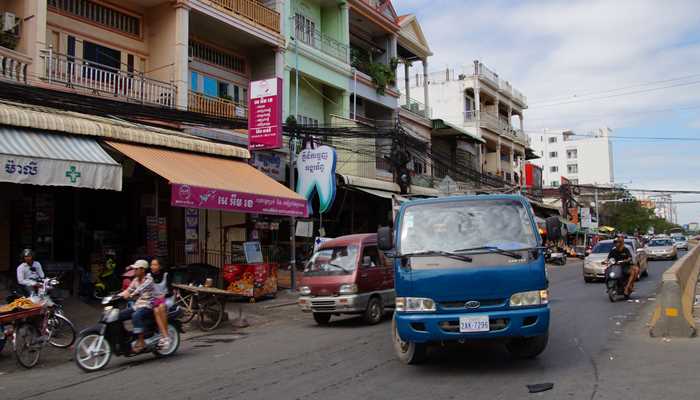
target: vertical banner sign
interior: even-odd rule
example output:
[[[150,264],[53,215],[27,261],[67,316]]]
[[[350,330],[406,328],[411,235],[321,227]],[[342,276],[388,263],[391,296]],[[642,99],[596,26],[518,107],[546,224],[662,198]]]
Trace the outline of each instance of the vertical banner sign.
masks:
[[[314,191],[318,194],[320,207],[319,213],[326,212],[331,206],[334,200],[336,192],[336,179],[335,175],[336,165],[336,153],[334,148],[324,145],[313,149],[309,148],[302,150],[297,161],[297,169],[299,178],[297,184],[296,191],[307,199],[309,213],[312,212],[311,200],[313,196]]]
[[[185,208],[185,250],[187,254],[194,254],[198,253],[199,231],[199,210],[194,208]]]
[[[282,147],[282,82],[281,78],[273,78],[264,80],[254,81],[250,83],[249,92],[250,97],[248,102],[249,108],[248,124],[249,142],[248,149],[253,150],[276,149]]]

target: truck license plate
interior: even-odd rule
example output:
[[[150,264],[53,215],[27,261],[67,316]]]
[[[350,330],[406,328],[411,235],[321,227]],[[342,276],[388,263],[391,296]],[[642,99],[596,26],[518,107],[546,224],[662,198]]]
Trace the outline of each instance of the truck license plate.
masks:
[[[474,317],[460,317],[459,321],[460,327],[460,332],[484,332],[490,330],[489,317],[487,316],[476,316]]]

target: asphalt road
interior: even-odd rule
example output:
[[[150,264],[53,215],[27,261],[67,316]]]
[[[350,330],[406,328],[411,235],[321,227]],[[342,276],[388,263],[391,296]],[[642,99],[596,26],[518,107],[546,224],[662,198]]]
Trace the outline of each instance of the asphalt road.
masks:
[[[577,260],[565,265],[550,268],[552,316],[549,347],[537,360],[514,360],[498,343],[480,343],[434,349],[429,363],[418,366],[406,366],[396,360],[392,349],[389,318],[377,326],[365,326],[356,318],[337,319],[328,327],[316,327],[310,315],[301,314],[295,307],[281,307],[267,317],[267,322],[238,333],[223,329],[212,335],[196,337],[185,341],[175,357],[160,360],[147,356],[129,359],[114,358],[106,371],[90,374],[81,373],[72,362],[41,364],[32,370],[6,372],[14,362],[5,350],[0,358],[0,399],[114,399],[135,398],[180,399],[413,399],[626,399],[659,398],[649,393],[664,393],[658,386],[663,376],[648,380],[639,378],[638,374],[622,374],[617,381],[605,378],[614,375],[611,371],[638,371],[649,363],[643,356],[664,357],[664,342],[642,338],[646,305],[654,295],[662,271],[670,266],[671,262],[650,262],[650,277],[639,282],[632,301],[610,304],[602,284],[585,284],[581,274],[581,261]],[[528,394],[526,384],[553,382],[554,389],[538,394]],[[696,398],[700,387],[694,381],[674,398]],[[667,363],[663,373],[671,376],[689,365]],[[684,344],[678,348],[679,354],[688,353]]]

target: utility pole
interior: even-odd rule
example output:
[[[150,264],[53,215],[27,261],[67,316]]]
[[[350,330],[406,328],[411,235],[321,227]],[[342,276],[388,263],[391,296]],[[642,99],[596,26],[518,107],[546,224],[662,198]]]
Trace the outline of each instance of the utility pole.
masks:
[[[290,257],[291,269],[290,276],[291,280],[290,284],[293,291],[296,289],[296,218],[292,215],[290,218]],[[295,177],[296,167],[296,135],[297,137],[296,126],[299,121],[295,124],[294,131],[290,137],[289,146],[290,180],[290,184],[291,190],[296,191],[296,181]],[[298,39],[295,34],[294,38],[295,50],[295,96],[294,119],[298,118],[299,102],[299,66]]]
[[[600,221],[598,204],[598,190],[596,186],[594,193],[595,209],[596,216],[596,220],[599,227],[600,225]]]

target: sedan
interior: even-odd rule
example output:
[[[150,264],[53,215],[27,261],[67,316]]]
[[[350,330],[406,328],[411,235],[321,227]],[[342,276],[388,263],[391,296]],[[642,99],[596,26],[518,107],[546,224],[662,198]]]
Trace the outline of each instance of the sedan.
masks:
[[[585,282],[591,282],[597,280],[605,280],[605,271],[608,266],[603,263],[607,261],[608,253],[613,249],[614,245],[613,240],[605,240],[597,243],[593,248],[588,256],[584,259],[583,274]],[[648,266],[646,253],[643,249],[635,247],[637,246],[635,241],[631,239],[625,239],[625,245],[632,255],[632,263],[638,265],[640,269],[640,273],[643,277],[648,275]]]
[[[679,250],[688,250],[689,246],[686,238],[682,236],[677,236],[673,238],[676,248]]]
[[[677,249],[672,239],[668,238],[656,238],[651,240],[647,246],[647,254],[649,259],[654,260],[666,259],[675,260],[678,258]]]

